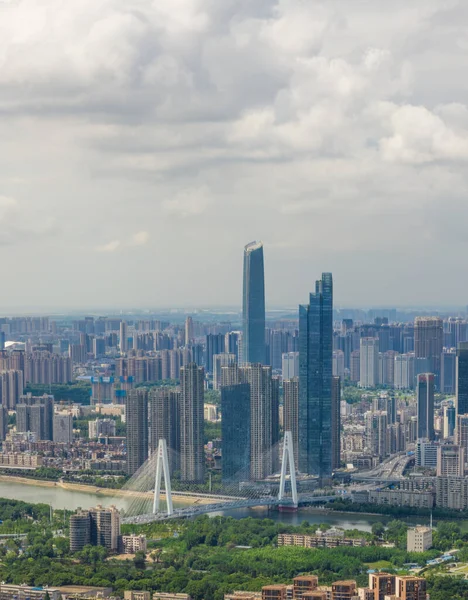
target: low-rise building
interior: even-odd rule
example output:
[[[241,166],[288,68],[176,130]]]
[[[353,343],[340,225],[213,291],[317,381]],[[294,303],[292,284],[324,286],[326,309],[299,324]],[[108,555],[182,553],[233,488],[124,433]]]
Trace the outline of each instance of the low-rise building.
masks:
[[[122,550],[124,554],[134,554],[140,551],[147,552],[147,540],[145,535],[140,535],[132,534],[130,535],[125,535],[121,536],[122,546]],[[128,599],[131,600],[135,600],[133,599]],[[134,599],[137,600],[141,600],[139,599]]]
[[[128,590],[124,592],[124,600],[151,600],[151,592],[147,591],[140,591]]]
[[[0,468],[13,468],[28,469],[32,470],[37,468],[43,465],[43,458],[35,454],[13,453],[5,453],[0,455]]]
[[[428,527],[416,527],[414,528],[409,528],[407,532],[407,552],[424,552],[432,547],[432,529]]]
[[[333,535],[314,535],[292,534],[278,534],[278,546],[300,546],[308,548],[324,547],[329,548],[344,546],[350,546],[359,547],[368,545],[368,543],[365,539],[357,538],[346,538]]]
[[[369,502],[382,505],[402,506],[424,508],[432,508],[434,505],[434,496],[432,492],[428,491],[412,491],[396,489],[387,489],[383,490],[376,490],[369,491]]]

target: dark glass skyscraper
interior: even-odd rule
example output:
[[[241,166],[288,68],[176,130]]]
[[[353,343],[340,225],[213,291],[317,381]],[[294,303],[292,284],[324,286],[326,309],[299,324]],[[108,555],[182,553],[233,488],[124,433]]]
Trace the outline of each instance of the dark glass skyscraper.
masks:
[[[316,475],[322,478],[330,478],[332,471],[332,375],[333,331],[333,282],[331,273],[323,273],[321,280],[317,281],[315,293],[310,293],[310,303],[299,307],[299,461],[299,470],[304,473]]]
[[[250,397],[250,385],[246,383],[221,387],[222,431],[222,448],[223,452],[222,469],[223,481],[242,481],[250,478],[251,442]]]
[[[266,356],[265,333],[265,297],[263,243],[259,242],[253,242],[244,247],[243,293],[243,363],[258,363],[265,364]]]
[[[468,414],[468,342],[460,342],[457,349],[456,370],[456,414]]]
[[[418,438],[426,438],[432,441],[435,439],[434,426],[434,385],[435,375],[431,373],[426,373],[417,375],[417,396]]]
[[[126,398],[126,408],[125,413],[126,417],[127,437],[127,473],[132,476],[142,465],[148,459],[148,394],[147,390],[143,388],[130,390]]]

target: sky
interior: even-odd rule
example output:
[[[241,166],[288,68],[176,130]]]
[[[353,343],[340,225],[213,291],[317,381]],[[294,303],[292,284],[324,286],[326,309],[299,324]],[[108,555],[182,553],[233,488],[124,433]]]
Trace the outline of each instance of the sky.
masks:
[[[113,0],[0,0],[0,307],[136,307],[241,305],[243,246],[254,239],[264,242],[267,306],[303,304],[322,271],[333,272],[337,305],[467,305],[468,193],[468,2],[464,0]]]

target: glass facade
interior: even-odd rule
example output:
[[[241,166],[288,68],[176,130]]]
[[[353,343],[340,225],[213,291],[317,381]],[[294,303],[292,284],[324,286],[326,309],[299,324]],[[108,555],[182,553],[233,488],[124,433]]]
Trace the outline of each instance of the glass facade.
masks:
[[[252,242],[244,248],[243,293],[243,363],[258,363],[265,364],[266,360],[265,329],[265,297],[263,245],[259,242]]]
[[[423,374],[419,374],[417,378],[417,394],[418,428],[418,438],[425,439],[432,441],[435,439],[434,424],[434,382],[435,378],[434,374],[428,373]]]
[[[222,435],[222,475],[223,481],[240,481],[249,479],[250,475],[251,444],[250,401],[250,384],[244,383],[221,387]]]
[[[332,471],[332,364],[333,342],[333,282],[331,273],[323,273],[321,280],[317,281],[315,293],[310,293],[310,303],[299,307],[299,455],[299,471],[324,478],[330,478]]]
[[[468,414],[468,342],[460,342],[457,349],[456,372],[456,410],[457,414]]]

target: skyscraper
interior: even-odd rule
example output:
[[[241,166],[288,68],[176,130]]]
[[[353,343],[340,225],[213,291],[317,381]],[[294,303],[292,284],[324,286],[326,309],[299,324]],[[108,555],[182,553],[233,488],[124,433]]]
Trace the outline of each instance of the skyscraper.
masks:
[[[416,375],[422,373],[430,371],[435,374],[437,382],[440,375],[440,366],[443,347],[443,320],[438,317],[418,317],[415,319],[414,336],[414,343]]]
[[[418,438],[425,438],[431,441],[435,440],[434,425],[434,374],[430,373],[425,373],[417,375],[417,394]]]
[[[204,369],[191,362],[180,369],[181,396],[180,405],[180,416],[181,480],[187,482],[203,482],[205,469],[204,442]]]
[[[120,326],[120,352],[121,354],[125,354],[128,350],[128,326],[126,322],[125,321],[121,321]]]
[[[235,354],[225,353],[213,355],[213,390],[219,390],[221,386],[222,382],[222,368],[224,367],[237,366],[237,362]]]
[[[339,469],[341,465],[341,417],[340,411],[341,405],[341,378],[333,375],[332,382],[332,469]]]
[[[193,320],[191,316],[187,316],[185,323],[185,345],[187,345],[193,341],[194,337],[194,333]]]
[[[265,294],[263,244],[259,242],[253,242],[245,246],[244,253],[243,286],[243,363],[259,363],[264,364],[266,359],[265,334]]]
[[[456,414],[468,414],[468,342],[461,342],[458,347],[457,351],[456,366]]]
[[[251,444],[250,393],[250,387],[248,383],[233,385],[221,387],[222,433],[223,455],[222,462],[222,476],[224,481],[242,481],[250,478]]]
[[[331,273],[323,273],[321,280],[317,281],[315,293],[310,293],[310,303],[299,307],[299,368],[300,372],[299,391],[299,470],[304,473],[317,475],[321,478],[330,478],[332,471],[332,358],[333,336],[333,283]]]
[[[221,334],[208,334],[206,337],[205,362],[206,372],[213,373],[214,366],[213,363],[213,356],[224,353],[225,347],[225,335]]]
[[[53,396],[45,395],[36,397],[31,394],[20,396],[20,400],[16,407],[17,415],[17,423],[16,427],[18,432],[31,432],[35,434],[36,441],[43,440],[53,440],[54,402]]]
[[[379,364],[379,355],[378,346],[379,342],[378,338],[363,337],[360,341],[360,379],[359,386],[365,388],[373,388],[378,384]]]
[[[151,389],[149,393],[149,415],[150,419],[149,436],[149,448],[152,453],[156,451],[158,447],[160,439],[165,439],[167,444],[170,471],[178,470],[180,463],[180,390],[174,388],[162,387]]]
[[[243,367],[239,369],[241,383],[248,383],[250,387],[251,459],[251,480],[263,479],[272,474],[272,391],[272,383],[271,368],[257,363]]]
[[[68,414],[55,414],[53,424],[53,441],[57,443],[71,444],[73,441],[73,415],[66,413]]]
[[[299,426],[298,417],[299,391],[299,377],[294,377],[294,378],[283,381],[284,408],[283,417],[284,431],[291,431],[293,440],[293,446],[296,469],[298,464],[298,430]]]
[[[127,473],[132,476],[148,458],[148,393],[145,388],[129,390],[125,401],[126,408],[127,446]]]

